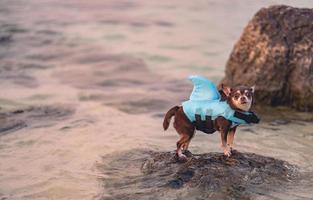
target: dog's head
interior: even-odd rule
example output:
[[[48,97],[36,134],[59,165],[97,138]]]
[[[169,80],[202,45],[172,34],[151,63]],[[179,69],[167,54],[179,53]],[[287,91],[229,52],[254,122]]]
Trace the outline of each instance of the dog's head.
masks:
[[[254,96],[254,86],[252,87],[247,87],[243,86],[231,88],[222,84],[221,86],[222,90],[226,97],[229,104],[234,110],[245,111],[249,111],[251,108]]]

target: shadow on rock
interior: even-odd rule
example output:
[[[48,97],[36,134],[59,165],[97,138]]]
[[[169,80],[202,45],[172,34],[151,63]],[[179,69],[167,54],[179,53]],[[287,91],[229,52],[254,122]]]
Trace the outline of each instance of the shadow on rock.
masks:
[[[266,196],[273,190],[276,192],[286,190],[286,186],[296,181],[299,177],[297,167],[281,160],[250,153],[245,153],[235,152],[230,159],[219,153],[212,153],[192,155],[186,163],[178,163],[173,152],[150,152],[134,151],[111,157],[104,157],[106,164],[99,165],[99,169],[103,171],[109,178],[104,178],[105,188],[110,193],[111,197],[104,197],[101,199],[205,199],[209,198],[216,199],[253,199],[258,196]]]

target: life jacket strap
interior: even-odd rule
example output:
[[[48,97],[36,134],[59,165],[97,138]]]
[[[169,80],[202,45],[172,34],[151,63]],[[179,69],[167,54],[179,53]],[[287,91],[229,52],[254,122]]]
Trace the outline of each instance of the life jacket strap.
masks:
[[[251,112],[248,113],[250,114],[246,114],[236,111],[235,110],[234,117],[244,120],[246,123],[250,124],[248,123],[259,123],[260,120],[255,113]]]
[[[205,120],[203,120],[201,119],[201,115],[197,114],[195,114],[195,121],[193,123],[196,128],[196,129],[208,134],[211,134],[215,132],[213,121],[211,116],[205,116]]]

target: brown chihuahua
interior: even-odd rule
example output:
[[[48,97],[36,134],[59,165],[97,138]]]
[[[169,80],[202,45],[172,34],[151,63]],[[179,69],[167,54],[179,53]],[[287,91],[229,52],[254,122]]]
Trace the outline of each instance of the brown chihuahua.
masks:
[[[232,154],[234,137],[236,129],[239,124],[235,124],[231,121],[222,116],[217,116],[214,120],[210,120],[206,122],[201,124],[193,122],[187,117],[182,106],[175,106],[169,110],[166,114],[164,119],[163,126],[164,130],[167,130],[169,126],[171,118],[174,116],[174,121],[173,125],[177,132],[180,136],[180,139],[177,143],[177,147],[176,154],[180,160],[185,160],[188,158],[183,153],[187,150],[190,142],[194,135],[196,129],[202,131],[206,133],[212,133],[218,130],[221,134],[221,147],[223,148],[224,154],[229,157]],[[251,106],[253,102],[254,87],[243,87],[245,86],[231,88],[226,86],[222,84],[219,92],[221,96],[221,101],[226,101],[229,106],[237,113],[242,116],[241,113],[250,112]],[[254,119],[253,123],[258,123],[259,119],[253,114]]]

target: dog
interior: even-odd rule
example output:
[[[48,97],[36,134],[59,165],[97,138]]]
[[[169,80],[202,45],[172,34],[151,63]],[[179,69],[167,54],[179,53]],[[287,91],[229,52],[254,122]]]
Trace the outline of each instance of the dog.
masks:
[[[174,121],[173,125],[180,137],[176,144],[177,146],[176,154],[180,160],[187,160],[187,156],[183,153],[187,152],[188,147],[191,140],[194,136],[196,130],[204,130],[199,127],[198,128],[199,124],[192,123],[186,115],[184,111],[183,106],[174,106],[166,113],[164,118],[163,125],[164,131],[168,129],[171,119],[174,115]],[[251,107],[254,101],[254,93],[255,87],[248,87],[244,86],[236,87],[232,88],[225,85],[221,84],[219,92],[221,96],[220,101],[225,101],[234,111],[238,113],[251,112]],[[212,126],[206,127],[206,133],[212,133],[216,131],[220,131],[221,141],[221,146],[223,150],[225,156],[230,157],[232,153],[233,149],[234,136],[237,128],[239,124],[234,124],[229,120],[222,116],[218,116],[218,117],[210,122]],[[253,114],[254,119],[253,123],[258,123],[259,119]]]

